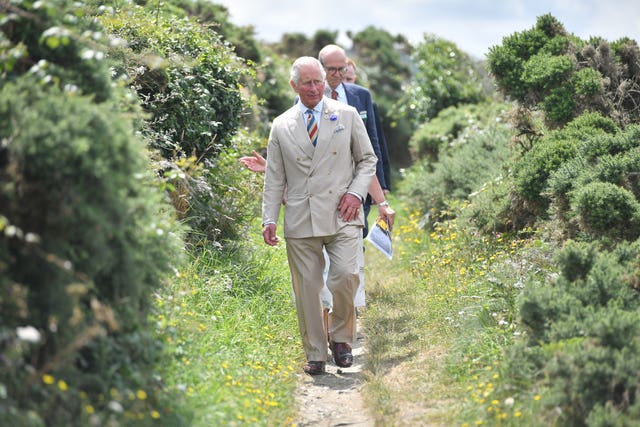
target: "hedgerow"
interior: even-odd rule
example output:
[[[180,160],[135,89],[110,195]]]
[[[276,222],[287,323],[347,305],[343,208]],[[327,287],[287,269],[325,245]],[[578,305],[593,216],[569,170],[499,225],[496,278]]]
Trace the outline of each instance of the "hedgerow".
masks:
[[[181,230],[175,220],[174,213],[151,171],[147,148],[135,128],[138,109],[129,92],[112,81],[104,47],[107,42],[99,25],[86,14],[81,4],[58,0],[37,2],[17,1],[1,5],[5,16],[0,27],[3,39],[0,55],[15,59],[4,63],[0,76],[0,120],[4,125],[0,131],[0,337],[1,364],[0,375],[0,425],[148,425],[168,408],[167,423],[178,421],[152,370],[161,354],[161,347],[146,327],[151,295],[181,263],[182,249]]]

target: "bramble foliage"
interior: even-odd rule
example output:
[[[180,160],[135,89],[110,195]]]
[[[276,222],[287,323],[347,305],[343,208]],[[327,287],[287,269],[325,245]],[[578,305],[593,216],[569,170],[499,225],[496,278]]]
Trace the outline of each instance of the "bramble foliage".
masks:
[[[465,53],[460,50],[454,43],[432,36],[425,35],[423,41],[417,45],[412,55],[412,60],[417,68],[412,81],[396,105],[399,111],[407,115],[414,124],[418,125],[437,116],[439,112],[448,107],[482,102],[487,98],[482,83],[483,77],[478,65]]]
[[[95,422],[116,425],[125,420],[125,414],[159,414],[163,398],[150,371],[161,349],[145,329],[150,295],[181,261],[182,244],[172,211],[149,170],[149,160],[143,142],[136,136],[133,121],[137,116],[135,104],[127,100],[128,93],[112,83],[104,56],[103,31],[85,12],[82,4],[63,1],[16,1],[1,6],[5,16],[1,29],[6,42],[0,47],[2,57],[14,56],[16,62],[4,64],[0,94],[0,140],[0,328],[3,368],[0,372],[0,425],[88,425]],[[107,408],[111,400],[118,410]]]
[[[164,18],[159,19],[141,7],[128,7],[118,11],[105,11],[99,18],[110,32],[126,42],[113,47],[109,54],[120,61],[118,72],[136,91],[143,107],[150,114],[143,126],[143,135],[151,147],[159,150],[164,158],[156,166],[164,180],[179,215],[191,228],[189,235],[191,240],[203,239],[216,241],[234,237],[241,226],[246,214],[238,215],[240,210],[248,211],[239,203],[247,197],[228,198],[233,194],[239,195],[247,193],[239,186],[240,180],[230,185],[236,174],[219,174],[219,157],[237,148],[234,139],[240,124],[245,102],[242,97],[240,81],[253,75],[216,32],[189,19],[166,13],[159,5],[156,12]],[[239,227],[232,225],[235,219]]]
[[[622,127],[640,120],[640,68],[638,60],[640,52],[636,41],[624,38],[610,44],[599,37],[583,41],[567,32],[561,23],[549,14],[539,17],[534,28],[504,38],[502,45],[492,47],[488,55],[489,68],[502,92],[520,103],[525,107],[544,111],[547,122],[553,127],[562,126],[585,112],[598,112],[613,119]]]
[[[440,150],[454,144],[456,139],[464,133],[468,134],[493,119],[502,120],[498,117],[508,109],[507,105],[495,103],[481,103],[477,104],[467,104],[454,107],[448,107],[439,112],[437,116],[420,126],[411,137],[409,144],[415,161],[424,160],[437,163]]]
[[[502,168],[509,158],[508,143],[510,132],[507,124],[500,117],[504,104],[488,105],[477,109],[473,106],[465,106],[443,111],[443,121],[437,119],[424,126],[424,133],[431,129],[435,133],[442,130],[442,124],[453,122],[464,128],[444,126],[443,138],[438,161],[432,164],[427,159],[413,166],[405,177],[404,192],[422,212],[426,214],[431,223],[446,219],[448,210],[447,205],[454,201],[464,201],[473,193],[480,190],[488,183],[500,176],[503,172]]]
[[[166,159],[194,156],[198,159],[214,157],[222,147],[228,146],[238,127],[243,104],[238,87],[238,78],[241,72],[239,63],[234,61],[234,56],[230,48],[222,43],[217,33],[207,30],[190,19],[168,16],[161,20],[154,19],[144,8],[132,7],[119,12],[103,13],[100,19],[111,34],[125,41],[111,51],[110,55],[123,61],[117,72],[123,73],[137,91],[143,106],[151,116],[144,132],[154,148],[158,148]]]

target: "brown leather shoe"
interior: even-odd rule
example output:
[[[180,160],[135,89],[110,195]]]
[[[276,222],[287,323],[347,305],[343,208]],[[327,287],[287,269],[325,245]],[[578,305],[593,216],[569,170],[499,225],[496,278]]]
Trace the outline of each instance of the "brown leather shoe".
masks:
[[[304,366],[303,368],[304,372],[310,375],[317,375],[324,374],[325,372],[325,367],[326,363],[321,361],[308,361]]]
[[[336,365],[340,367],[348,367],[352,366],[353,358],[351,346],[347,343],[341,343],[331,342],[330,346],[333,356]]]

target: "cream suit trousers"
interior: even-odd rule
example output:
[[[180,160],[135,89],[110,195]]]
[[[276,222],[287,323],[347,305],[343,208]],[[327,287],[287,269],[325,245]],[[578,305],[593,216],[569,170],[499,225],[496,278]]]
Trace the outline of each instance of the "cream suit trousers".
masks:
[[[328,345],[326,333],[324,329],[323,310],[320,294],[323,286],[323,271],[325,263],[323,252],[324,246],[330,261],[326,284],[333,295],[333,310],[330,334],[332,341],[350,343],[354,341],[356,334],[356,321],[354,299],[360,280],[359,274],[358,255],[362,250],[362,228],[355,225],[345,225],[333,236],[301,238],[286,238],[286,245],[300,332],[307,360],[314,361],[326,361],[328,357]]]

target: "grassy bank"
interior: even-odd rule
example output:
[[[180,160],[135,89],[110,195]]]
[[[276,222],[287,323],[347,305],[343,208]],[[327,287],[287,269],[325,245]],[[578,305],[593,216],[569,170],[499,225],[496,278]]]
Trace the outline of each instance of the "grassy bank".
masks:
[[[394,257],[391,261],[366,242],[367,306],[362,319],[367,344],[365,399],[380,426],[471,426],[475,425],[534,426],[541,398],[533,384],[510,384],[504,378],[503,356],[521,336],[517,315],[517,301],[525,282],[536,276],[544,277],[548,254],[538,240],[522,240],[501,235],[481,236],[453,222],[438,225],[430,234],[421,229],[419,213],[399,209],[394,236]],[[184,413],[193,426],[252,426],[293,425],[297,409],[292,398],[304,359],[299,341],[284,247],[268,248],[260,242],[257,231],[235,247],[205,248],[197,252],[187,270],[178,272],[172,286],[156,296],[155,322],[159,336],[168,346],[166,364],[159,368],[166,387],[181,396]]]
[[[159,336],[167,345],[168,351],[165,365],[159,367],[165,386],[181,396],[185,416],[191,419],[190,426],[269,426],[291,424],[296,409],[291,396],[296,384],[296,376],[301,370],[302,351],[299,341],[283,244],[277,249],[268,248],[256,240],[260,236],[257,231],[235,247],[216,248],[208,247],[196,252],[187,270],[178,273],[171,287],[156,296],[156,312],[154,318]]]
[[[536,425],[535,415],[541,398],[530,385],[504,383],[502,379],[503,357],[515,340],[521,337],[517,316],[517,301],[525,282],[534,276],[545,274],[540,269],[548,257],[541,243],[535,240],[522,240],[497,234],[491,237],[481,236],[452,222],[438,225],[430,235],[420,230],[418,212],[400,211],[395,232],[395,258],[391,263],[373,249],[367,253],[367,274],[368,308],[363,323],[368,340],[368,359],[369,383],[366,390],[369,408],[374,408],[379,425],[392,426],[426,425],[443,426],[499,425],[506,426]]]

